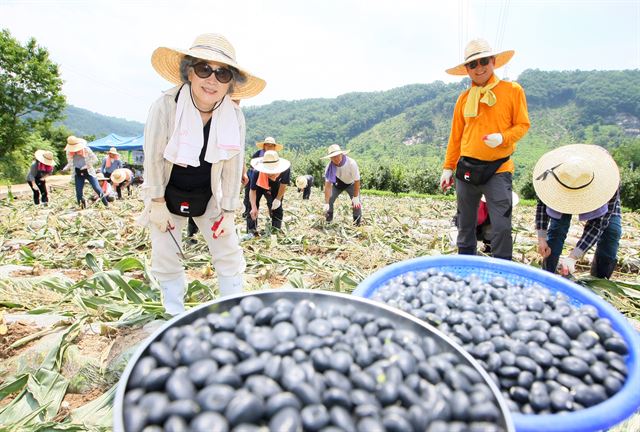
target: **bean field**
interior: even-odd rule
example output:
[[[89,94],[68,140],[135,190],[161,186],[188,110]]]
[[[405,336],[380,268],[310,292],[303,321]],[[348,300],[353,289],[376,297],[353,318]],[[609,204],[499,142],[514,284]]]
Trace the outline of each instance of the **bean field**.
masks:
[[[135,188],[132,195],[105,208],[100,203],[79,211],[69,185],[54,189],[49,207],[35,207],[27,194],[0,202],[0,426],[13,430],[110,430],[111,408],[115,384],[135,347],[166,319],[156,283],[150,277],[150,246],[148,232],[133,222],[143,205]],[[455,202],[447,197],[421,197],[363,194],[363,226],[352,226],[350,202],[345,194],[337,200],[334,221],[328,225],[322,215],[323,192],[314,189],[310,200],[304,202],[293,187],[284,198],[284,232],[271,233],[264,208],[257,223],[261,236],[242,242],[247,264],[245,283],[246,290],[289,288],[318,289],[349,293],[368,275],[390,264],[414,257],[455,253],[451,220],[455,213]],[[592,251],[577,266],[576,281],[606,299],[636,324],[640,318],[640,213],[624,212],[623,231],[617,269],[611,281],[596,280],[588,276]],[[188,277],[187,307],[217,298],[217,282],[201,232],[191,241],[185,241],[182,248]],[[540,267],[534,228],[535,203],[524,201],[514,209],[514,261]],[[567,244],[575,244],[582,228],[574,222]],[[240,237],[245,233],[246,225],[238,210],[235,221]],[[637,416],[615,430],[633,430],[639,426]]]

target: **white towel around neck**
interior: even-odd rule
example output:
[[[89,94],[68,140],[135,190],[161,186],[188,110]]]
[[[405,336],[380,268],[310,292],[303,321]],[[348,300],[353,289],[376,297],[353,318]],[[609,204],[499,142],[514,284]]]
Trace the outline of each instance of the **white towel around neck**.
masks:
[[[192,102],[190,92],[190,85],[186,84],[181,88],[177,102],[174,131],[164,152],[164,158],[177,165],[199,167],[199,156],[204,143],[202,119],[199,112]],[[240,127],[234,105],[229,97],[225,97],[219,107],[215,110],[212,118],[205,156],[206,161],[212,163],[230,159],[241,151],[242,145],[240,138]]]

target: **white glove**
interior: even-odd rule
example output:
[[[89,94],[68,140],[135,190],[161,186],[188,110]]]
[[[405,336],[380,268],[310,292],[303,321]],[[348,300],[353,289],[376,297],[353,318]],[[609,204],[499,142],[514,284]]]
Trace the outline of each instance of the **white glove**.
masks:
[[[274,210],[278,209],[281,205],[281,200],[280,200],[276,198],[276,199],[273,200],[272,203],[271,209]]]
[[[165,202],[151,201],[149,211],[149,221],[156,225],[161,232],[166,232],[168,227],[170,230],[175,228],[174,222]]]
[[[502,144],[503,140],[502,134],[498,133],[491,133],[493,134],[485,135],[483,138],[484,143],[490,148],[494,148]]]
[[[323,212],[326,213],[330,210],[330,205],[327,203],[325,203],[323,207]]]
[[[569,256],[570,257],[561,257],[559,263],[558,267],[560,271],[560,274],[564,276],[575,273],[575,269],[576,259]]]
[[[449,189],[453,184],[453,171],[450,169],[444,169],[441,176],[440,181],[440,186],[443,191],[445,191]]]
[[[220,215],[218,217],[212,218],[212,226],[211,228],[214,239],[227,235],[235,230],[234,213],[225,211]]]
[[[352,199],[352,204],[353,208],[357,209],[361,208],[361,202],[359,196],[354,196]]]

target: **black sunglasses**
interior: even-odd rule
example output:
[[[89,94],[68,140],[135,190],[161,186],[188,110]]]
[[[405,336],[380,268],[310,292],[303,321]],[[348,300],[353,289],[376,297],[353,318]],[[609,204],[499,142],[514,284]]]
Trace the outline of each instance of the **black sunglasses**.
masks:
[[[209,78],[213,73],[218,81],[223,84],[230,82],[233,77],[233,73],[229,69],[220,67],[215,69],[212,68],[209,64],[204,62],[200,62],[192,66],[196,75],[203,79]]]
[[[482,66],[486,66],[489,64],[491,57],[485,57],[478,60],[474,60],[470,62],[465,64],[468,68],[472,70],[476,68],[479,64]]]

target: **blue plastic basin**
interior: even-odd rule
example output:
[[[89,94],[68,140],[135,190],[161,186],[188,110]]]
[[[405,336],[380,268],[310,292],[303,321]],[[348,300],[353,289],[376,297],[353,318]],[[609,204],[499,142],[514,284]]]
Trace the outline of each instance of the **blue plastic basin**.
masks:
[[[610,320],[614,329],[619,332],[629,346],[630,352],[625,360],[628,370],[627,380],[620,391],[604,402],[589,408],[562,415],[528,415],[511,413],[517,432],[594,432],[607,429],[632,415],[640,406],[640,336],[624,316],[608,303],[587,289],[554,274],[526,265],[498,259],[474,256],[449,255],[451,256],[423,257],[400,262],[386,267],[369,276],[354,290],[354,295],[371,298],[377,290],[395,277],[409,272],[436,268],[440,271],[461,276],[474,274],[486,281],[498,276],[502,277],[511,283],[519,284],[525,287],[536,283],[555,292],[561,292],[571,298],[574,305],[588,304],[595,306],[601,316]]]

